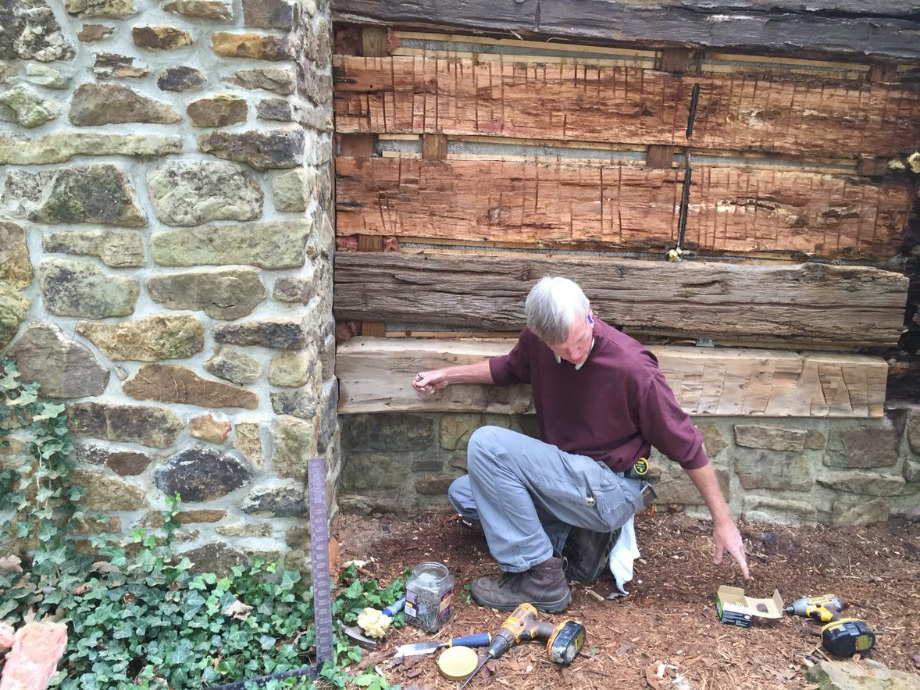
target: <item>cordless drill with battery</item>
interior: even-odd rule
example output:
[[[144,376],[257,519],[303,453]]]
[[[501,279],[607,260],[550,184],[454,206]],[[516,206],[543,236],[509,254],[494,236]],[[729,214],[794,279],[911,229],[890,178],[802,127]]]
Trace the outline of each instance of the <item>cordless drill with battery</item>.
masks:
[[[833,654],[844,657],[871,650],[875,644],[875,635],[864,620],[852,618],[841,618],[840,614],[845,607],[845,603],[835,594],[825,594],[815,597],[803,597],[795,601],[784,610],[788,613],[808,618],[824,624],[821,630],[823,646]]]
[[[584,646],[586,638],[586,631],[583,625],[573,620],[565,620],[554,626],[552,623],[538,620],[538,612],[531,603],[523,603],[516,608],[503,624],[499,631],[494,634],[486,656],[476,669],[458,689],[462,690],[473,679],[488,661],[498,658],[515,645],[523,641],[546,640],[547,657],[554,663],[562,665],[569,665]]]
[[[801,597],[785,608],[786,613],[800,616],[824,623],[828,623],[838,617],[845,607],[845,603],[835,594],[825,594],[818,596],[809,596]]]

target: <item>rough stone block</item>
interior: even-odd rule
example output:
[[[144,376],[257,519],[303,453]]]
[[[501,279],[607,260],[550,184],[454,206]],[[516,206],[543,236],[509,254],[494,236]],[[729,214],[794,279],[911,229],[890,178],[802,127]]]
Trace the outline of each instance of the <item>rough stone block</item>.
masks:
[[[90,402],[68,405],[68,426],[75,434],[89,436],[105,440],[138,444],[155,448],[168,448],[175,442],[180,432],[184,430],[184,424],[172,410],[157,407],[135,406]]]
[[[193,447],[184,450],[170,458],[167,464],[156,467],[153,477],[154,484],[168,496],[179,494],[184,503],[197,503],[216,499],[226,495],[248,484],[252,477],[252,470],[234,455],[213,448]]]
[[[411,465],[411,471],[414,473],[437,473],[443,471],[443,463],[438,460],[416,460]]]
[[[453,477],[446,477],[438,475],[429,475],[415,480],[414,485],[416,492],[424,496],[446,496],[448,488],[453,480]]]
[[[0,103],[8,107],[14,115],[16,123],[27,128],[34,128],[58,118],[62,111],[61,106],[56,102],[44,98],[33,89],[24,85],[19,85],[9,90],[0,92]]]
[[[317,416],[317,391],[313,390],[302,389],[300,390],[288,390],[272,391],[270,395],[272,410],[276,415],[288,415],[309,420]]]
[[[274,356],[270,362],[267,377],[270,384],[282,387],[302,387],[309,381],[313,365],[317,358],[315,352],[301,351],[285,351]]]
[[[92,256],[99,258],[108,266],[118,268],[141,267],[144,262],[144,249],[143,236],[138,232],[98,231],[79,231],[51,232],[43,235],[42,245],[45,252]]]
[[[198,127],[223,127],[246,122],[248,114],[248,107],[245,100],[232,94],[221,94],[211,97],[200,99],[189,104],[186,111],[193,126]]]
[[[912,410],[909,415],[906,426],[906,434],[910,450],[916,455],[920,456],[920,410]]]
[[[263,450],[260,436],[261,430],[261,425],[256,422],[238,422],[235,426],[235,432],[232,445],[234,449],[238,450],[251,465],[257,468],[262,468],[264,461]]]
[[[739,451],[735,463],[735,470],[744,489],[766,489],[800,491],[810,491],[814,484],[814,473],[812,464],[808,458],[800,454],[775,452],[753,452]]]
[[[147,454],[134,451],[121,451],[106,447],[89,444],[76,447],[76,456],[78,462],[86,463],[106,467],[122,477],[139,475],[144,472],[153,459]]]
[[[440,434],[439,443],[441,448],[448,450],[466,450],[469,439],[474,431],[483,425],[482,416],[478,414],[444,414],[440,420]]]
[[[217,408],[237,408],[254,409],[258,407],[258,395],[250,390],[238,388],[229,384],[203,379],[186,367],[162,364],[149,364],[141,367],[134,376],[124,382],[122,389],[125,394],[139,400],[154,400],[160,402],[186,404]]]
[[[274,205],[277,211],[294,213],[305,212],[314,195],[316,179],[314,174],[304,169],[300,168],[291,171],[275,174],[271,179],[271,186]]]
[[[806,674],[807,681],[822,689],[831,690],[920,690],[920,682],[916,674],[890,669],[883,664],[869,659],[863,659],[859,662],[851,661],[823,661],[809,668]]]
[[[306,421],[289,416],[283,416],[278,418],[273,427],[274,452],[272,458],[272,462],[275,473],[280,477],[293,479],[304,482],[307,478],[307,461],[311,458],[317,456],[318,420]]]
[[[174,0],[163,7],[164,11],[188,17],[227,22],[233,19],[233,12],[232,3],[221,0]]]
[[[704,446],[709,457],[712,458],[716,456],[729,445],[718,426],[711,423],[699,423],[695,425],[703,435]]]
[[[816,524],[818,520],[818,511],[813,502],[785,499],[763,496],[750,495],[744,497],[743,517],[749,522],[772,522],[784,524]]]
[[[136,12],[133,0],[65,0],[66,13],[83,18],[95,17],[112,18],[124,18],[132,15]]]
[[[145,505],[145,492],[143,488],[127,480],[112,476],[104,472],[92,471],[76,468],[71,475],[74,484],[86,489],[87,493],[81,500],[81,505],[89,510],[97,511],[123,511],[138,510]]]
[[[231,220],[246,221],[258,218],[262,213],[263,196],[260,186],[251,174],[239,166],[219,161],[168,161],[147,174],[147,184],[155,214],[160,221],[173,226],[190,226],[216,220]]]
[[[854,427],[856,428],[836,429],[831,432],[823,459],[823,463],[828,466],[848,468],[869,468],[894,466],[897,462],[899,438],[897,430],[891,427]]]
[[[15,336],[28,313],[31,302],[0,281],[0,348],[4,348]]]
[[[185,359],[204,349],[204,326],[195,317],[184,315],[158,315],[133,321],[111,324],[83,321],[77,324],[76,332],[89,340],[110,359],[118,361],[140,361],[149,362],[170,359]]]
[[[300,46],[289,37],[266,35],[251,33],[214,32],[211,37],[211,50],[220,57],[257,59],[271,61],[282,61],[293,60],[297,55]]]
[[[259,171],[297,167],[305,162],[305,135],[303,130],[280,129],[263,131],[250,131],[238,133],[213,132],[200,135],[198,141],[200,150],[223,159],[244,163]]]
[[[298,6],[290,0],[243,0],[244,26],[248,28],[279,29],[287,31],[291,31],[299,19]]]
[[[267,523],[239,523],[232,525],[226,525],[218,526],[215,531],[219,536],[238,537],[272,537],[273,533],[273,528],[271,524]]]
[[[113,33],[115,27],[111,27],[99,24],[85,24],[77,35],[78,40],[84,43],[91,43],[100,41],[105,39]]]
[[[817,477],[817,482],[822,485],[849,494],[856,494],[876,496],[894,496],[899,494],[904,490],[905,480],[902,476],[894,475],[888,475],[870,472],[834,472]]]
[[[0,25],[3,29],[0,33],[0,60],[34,60],[45,63],[61,60],[72,60],[75,54],[74,46],[64,38],[64,34],[51,8],[45,0],[20,0],[16,2],[5,2],[0,5]]]
[[[765,449],[777,451],[800,451],[804,449],[804,444],[807,434],[807,430],[756,424],[735,424],[734,429],[736,445],[744,447]]]
[[[9,288],[22,289],[31,284],[33,272],[24,228],[14,223],[0,222],[0,282],[6,283]]]
[[[208,414],[195,417],[189,421],[189,431],[191,436],[195,438],[219,445],[225,443],[229,436],[232,426],[228,421],[215,418],[213,415]]]
[[[332,54],[332,29],[327,18],[316,18],[312,21],[304,22],[303,54],[319,68],[323,69],[329,65]]]
[[[169,26],[144,26],[132,28],[132,38],[135,45],[141,48],[160,51],[171,50],[191,45],[193,41],[191,34],[175,27]]]
[[[400,460],[392,456],[372,453],[349,453],[344,464],[342,472],[342,486],[344,490],[357,492],[396,489],[402,486],[406,480],[407,468]]]
[[[242,506],[244,512],[251,515],[267,517],[302,517],[308,514],[309,507],[306,492],[301,486],[281,486],[258,487],[250,492]]]
[[[244,353],[230,348],[218,347],[213,356],[204,364],[204,368],[211,374],[240,385],[246,385],[254,382],[261,376],[262,366],[256,359]]]
[[[321,399],[324,403],[322,409],[320,423],[320,436],[318,442],[318,453],[325,453],[333,443],[338,426],[337,406],[338,402],[338,381],[331,374],[321,389]]]
[[[343,431],[343,447],[349,451],[379,453],[390,451],[434,450],[435,446],[434,420],[430,415],[399,413],[379,413],[375,414],[345,415],[340,420]]]
[[[182,118],[172,107],[141,95],[129,87],[118,85],[86,83],[78,87],[74,93],[71,101],[70,120],[74,126],[98,126],[123,123],[135,123],[178,124]]]
[[[863,525],[886,521],[890,513],[889,504],[882,498],[867,501],[863,500],[855,502],[843,500],[839,500],[834,503],[831,516],[831,525]]]
[[[312,264],[308,263],[302,271],[305,277],[293,278],[278,278],[273,285],[272,299],[282,302],[308,304],[315,295],[317,287],[314,278],[315,272]]]
[[[251,559],[243,552],[228,546],[221,541],[210,544],[183,552],[179,555],[188,558],[193,563],[195,571],[214,573],[221,577],[231,576],[234,567],[248,564]]]
[[[230,324],[217,327],[213,329],[213,335],[217,343],[247,346],[255,345],[278,349],[299,349],[305,347],[308,341],[309,333],[304,329],[302,320],[293,318],[278,317],[237,324]]]
[[[202,310],[213,319],[232,320],[249,315],[266,296],[266,290],[260,279],[260,272],[250,268],[240,268],[212,271],[190,271],[179,273],[154,275],[147,279],[146,286],[150,298],[170,309],[189,310]]]
[[[916,462],[908,460],[904,463],[903,474],[906,482],[913,483],[920,482],[920,462]]]
[[[234,77],[225,77],[222,81],[249,89],[260,89],[286,96],[294,93],[297,85],[296,75],[291,70],[280,68],[264,68],[260,69],[237,70]]]
[[[825,448],[826,440],[824,434],[816,430],[812,430],[807,433],[804,444],[804,448],[812,450],[822,450]]]
[[[96,54],[95,62],[93,66],[93,74],[99,79],[139,79],[149,75],[149,69],[141,64],[135,64],[135,58],[121,54],[100,52]]]
[[[16,360],[23,383],[39,382],[42,396],[59,399],[79,398],[102,395],[108,383],[110,372],[97,361],[89,348],[65,337],[59,326],[46,322],[34,322],[9,350],[8,356]]]
[[[74,75],[74,70],[69,67],[65,67],[57,69],[44,65],[32,63],[25,64],[24,78],[28,83],[50,89],[63,90],[68,87]]]
[[[207,85],[207,80],[205,75],[202,70],[187,66],[165,68],[159,75],[157,83],[158,88],[164,91],[180,92],[195,91],[201,90]]]
[[[133,313],[139,294],[139,285],[135,279],[104,273],[93,263],[48,259],[39,264],[38,273],[45,308],[50,314],[96,319],[129,315]]]
[[[141,158],[151,158],[182,152],[181,139],[176,136],[109,134],[97,132],[86,133],[75,130],[66,130],[52,133],[42,137],[30,138],[16,136],[0,137],[0,164],[15,165],[35,165],[67,162],[75,156],[94,155],[117,155]],[[36,209],[38,204],[23,204],[10,197],[10,203],[20,210],[28,206]],[[27,175],[28,183],[42,184],[42,176]],[[39,203],[41,198],[39,193],[35,200]],[[96,222],[90,218],[87,222]]]
[[[305,247],[313,227],[307,219],[296,220],[255,223],[239,225],[206,226],[189,230],[163,232],[154,236],[151,241],[151,253],[157,264],[165,266],[234,265],[251,265],[266,269],[296,268],[305,265]]]

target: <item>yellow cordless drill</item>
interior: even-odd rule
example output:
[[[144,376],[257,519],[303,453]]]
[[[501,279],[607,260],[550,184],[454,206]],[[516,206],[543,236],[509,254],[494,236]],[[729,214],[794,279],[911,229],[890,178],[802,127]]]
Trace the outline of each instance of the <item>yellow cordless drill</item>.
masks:
[[[845,603],[835,594],[825,594],[818,596],[809,596],[801,597],[785,608],[786,613],[805,617],[823,623],[828,623],[836,619],[845,607]]]

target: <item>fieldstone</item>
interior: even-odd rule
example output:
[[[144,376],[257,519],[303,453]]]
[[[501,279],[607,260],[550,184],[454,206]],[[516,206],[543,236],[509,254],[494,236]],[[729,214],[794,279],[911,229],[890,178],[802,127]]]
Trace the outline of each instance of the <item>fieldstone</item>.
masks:
[[[289,416],[279,416],[275,422],[273,429],[274,452],[272,458],[274,473],[280,477],[303,481],[307,480],[307,460],[317,455],[317,422],[308,422]]]
[[[213,500],[226,495],[248,484],[253,473],[247,465],[232,454],[212,448],[193,447],[184,450],[171,457],[167,463],[154,469],[153,482],[164,494],[172,496],[178,493],[184,503],[197,503]]]
[[[813,467],[809,459],[797,453],[768,452],[749,452],[739,451],[735,464],[735,470],[744,489],[765,489],[799,491],[809,491],[814,485]]]
[[[703,505],[704,502],[698,490],[683,470],[675,463],[653,450],[650,460],[652,483],[657,495],[656,503],[660,504],[697,505]],[[713,466],[722,494],[730,502],[731,495],[730,472],[724,467],[714,464]]]
[[[247,461],[253,466],[259,468],[263,467],[264,459],[262,445],[260,436],[261,426],[259,423],[251,422],[238,422],[235,426],[235,432],[232,447],[240,452]]]
[[[108,266],[117,268],[140,267],[144,262],[144,246],[143,237],[139,232],[98,231],[79,231],[51,232],[43,235],[42,245],[45,252],[93,256],[99,258]]]
[[[207,83],[206,75],[199,69],[186,66],[165,68],[160,74],[157,83],[158,88],[164,91],[181,92],[202,90]]]
[[[920,456],[920,410],[912,410],[909,415],[906,427],[906,434],[910,450],[916,455]]]
[[[312,264],[307,264],[302,272],[307,275],[302,278],[280,278],[275,281],[272,293],[272,299],[282,302],[308,304],[315,295],[316,291],[316,287],[313,277],[314,270]]]
[[[31,284],[33,274],[29,251],[27,246],[25,229],[14,223],[0,222],[0,281],[12,288],[23,289]]]
[[[222,0],[174,0],[163,7],[164,11],[188,17],[200,18],[215,21],[229,21],[233,19],[233,10],[231,4]]]
[[[18,0],[0,3],[0,60],[35,60],[39,62],[50,62],[73,59],[75,53],[73,45],[65,39],[60,25],[57,21],[51,8],[45,0]]]
[[[280,61],[293,60],[297,55],[299,48],[298,43],[287,36],[277,36],[247,33],[214,32],[211,37],[211,48],[214,53],[222,57],[258,59],[272,61]]]
[[[199,509],[197,510],[182,510],[176,517],[177,522],[182,525],[200,523],[216,523],[228,516],[226,510],[207,509]]]
[[[285,390],[281,391],[272,391],[270,395],[272,410],[276,415],[288,415],[308,420],[314,418],[317,413],[317,401],[315,392],[306,390]]]
[[[296,486],[281,486],[277,487],[261,487],[253,490],[247,497],[242,506],[244,512],[251,515],[269,517],[302,517],[308,514],[309,510],[307,496],[303,488]]]
[[[242,346],[262,346],[277,349],[299,349],[305,347],[308,341],[308,333],[304,328],[301,320],[295,318],[276,317],[244,323],[223,325],[213,328],[213,337],[218,343]]]
[[[179,555],[189,558],[193,565],[193,571],[217,574],[220,577],[231,577],[234,567],[246,565],[250,560],[245,553],[230,547],[219,541],[184,552]]]
[[[238,523],[240,524],[218,526],[215,530],[217,534],[221,536],[238,537],[271,537],[273,534],[273,526],[269,523]]]
[[[322,374],[324,378],[328,378],[334,374],[336,349],[335,334],[335,320],[331,317],[324,326],[320,334],[322,340],[319,351],[319,355],[322,368]]]
[[[893,496],[901,493],[905,485],[905,480],[902,476],[881,474],[869,472],[838,472],[817,477],[817,482],[822,485],[845,493],[876,496]]]
[[[259,102],[257,106],[257,115],[259,119],[269,121],[294,122],[306,127],[320,131],[332,131],[332,124],[331,113],[324,108],[306,105],[280,98],[271,98]]]
[[[86,489],[87,493],[81,500],[81,506],[91,511],[124,511],[137,510],[145,506],[145,492],[140,486],[121,478],[111,476],[104,472],[92,471],[78,468],[72,471],[71,478],[74,484]]]
[[[703,439],[704,447],[709,457],[715,457],[729,445],[718,426],[712,423],[700,423],[695,425],[703,435]]]
[[[441,472],[443,469],[443,462],[436,460],[416,460],[411,465],[411,471],[414,473],[432,473]]]
[[[215,419],[213,415],[207,414],[195,417],[189,421],[189,431],[191,436],[214,444],[223,444],[228,438],[232,427],[229,421]]]
[[[920,462],[914,462],[909,460],[905,462],[903,469],[903,474],[905,481],[911,483],[920,482]]]
[[[275,209],[280,212],[289,212],[293,213],[304,212],[314,196],[315,182],[315,176],[301,167],[293,170],[277,174],[271,178],[271,188]]]
[[[249,314],[265,298],[266,290],[260,279],[260,272],[250,268],[238,268],[213,271],[195,271],[180,273],[154,275],[147,279],[146,286],[151,299],[171,309],[202,310],[212,318],[224,320],[233,320]]]
[[[439,441],[440,447],[446,450],[465,450],[472,433],[482,425],[482,417],[478,414],[444,414],[440,420],[440,436]]]
[[[285,351],[274,356],[270,362],[267,377],[270,384],[283,387],[300,387],[305,385],[309,379],[312,368],[312,364],[315,359],[315,353],[308,353],[304,351]]]
[[[8,107],[13,113],[17,124],[27,128],[34,128],[58,118],[62,112],[59,104],[53,101],[44,98],[33,89],[24,85],[20,85],[0,93],[0,102]]]
[[[734,428],[735,442],[738,446],[765,449],[777,451],[800,451],[804,449],[804,442],[808,431],[775,426],[755,424],[736,424]]]
[[[206,226],[189,230],[163,232],[154,236],[151,241],[151,252],[156,263],[165,266],[234,265],[251,265],[266,269],[297,268],[304,265],[306,244],[312,228],[307,219],[214,226]]]
[[[100,79],[108,79],[112,78],[123,79],[139,79],[149,74],[149,69],[142,65],[135,65],[135,58],[115,53],[100,52],[96,54],[93,70],[93,74]]]
[[[262,211],[263,195],[258,183],[249,172],[237,165],[218,161],[170,161],[147,173],[147,184],[155,214],[160,221],[175,226],[191,226],[214,220],[251,220],[259,217]]]
[[[430,475],[416,479],[413,485],[417,493],[427,496],[446,496],[449,487],[453,480],[453,477],[447,477],[436,475]]]
[[[147,158],[179,153],[182,149],[181,139],[175,136],[87,133],[70,130],[57,132],[38,138],[31,138],[16,136],[0,136],[0,164],[22,165],[48,164],[65,162],[76,156],[89,155],[120,155]]]
[[[117,442],[134,443],[155,448],[167,448],[175,442],[180,432],[184,430],[184,424],[172,410],[160,407],[134,406],[89,402],[68,405],[68,425],[75,434]]]
[[[330,102],[333,94],[333,83],[332,76],[318,70],[314,63],[302,57],[297,63],[298,71],[297,88],[298,92],[317,105],[322,105]]]
[[[198,142],[200,150],[218,157],[243,163],[259,171],[297,167],[304,161],[304,132],[300,130],[272,130],[268,131],[251,131],[238,133],[214,132],[200,135]]]
[[[448,461],[448,465],[453,468],[465,471],[469,470],[468,469],[468,465],[466,455],[455,455],[451,457]]]
[[[151,50],[172,50],[193,44],[192,36],[187,32],[171,26],[144,26],[132,28],[132,37],[134,44],[139,47]]]
[[[243,0],[244,26],[248,28],[279,29],[289,31],[293,29],[299,18],[297,5],[290,0]]]
[[[229,348],[219,347],[214,354],[204,365],[205,370],[216,376],[240,385],[246,385],[254,382],[261,376],[262,366],[258,361],[246,354]]]
[[[832,508],[831,525],[863,525],[887,521],[890,513],[890,505],[884,500],[880,498],[868,501],[862,500],[854,502],[842,500],[835,501]]]
[[[7,175],[3,201],[8,211],[13,215],[40,223],[57,224],[98,223],[96,224],[138,228],[146,226],[146,219],[136,202],[133,191],[125,175],[113,165],[99,164],[88,167],[36,172],[21,170],[10,171]]]
[[[369,491],[395,489],[400,488],[405,482],[406,467],[397,459],[389,455],[383,455],[375,453],[349,453],[342,470],[342,488],[349,491]]]
[[[214,96],[197,100],[189,104],[186,111],[193,126],[198,127],[223,127],[246,122],[248,112],[246,100],[232,94],[219,94]]]
[[[77,35],[78,40],[84,43],[91,43],[103,40],[113,33],[115,28],[99,24],[85,24]]]
[[[16,335],[28,312],[31,302],[5,283],[0,280],[0,349],[4,348]]]
[[[123,18],[133,15],[135,11],[133,0],[65,0],[65,7],[68,14],[86,17]]]
[[[806,674],[807,681],[816,686],[816,690],[920,690],[920,677],[912,673],[889,669],[883,664],[870,659],[863,659],[858,663],[854,661],[822,661],[810,667]]]
[[[77,461],[105,467],[113,471],[120,476],[136,476],[142,474],[151,462],[151,457],[143,453],[132,451],[120,451],[96,445],[77,446],[76,453]]]
[[[78,87],[74,93],[71,101],[70,120],[72,124],[79,126],[96,126],[135,122],[161,124],[175,124],[181,122],[181,117],[172,107],[141,95],[131,88],[119,85],[86,83]]]
[[[31,324],[9,351],[9,356],[17,361],[22,381],[26,383],[39,382],[42,396],[58,399],[80,398],[100,395],[105,391],[109,378],[109,370],[102,366],[87,347],[65,337],[59,326],[45,322]]]
[[[203,379],[188,368],[174,365],[150,364],[141,367],[133,377],[124,382],[122,388],[125,394],[140,400],[154,400],[160,402],[188,404],[216,408],[238,408],[255,409],[258,405],[258,397],[255,392],[233,386],[229,384]]]
[[[83,321],[77,324],[76,332],[89,340],[110,359],[117,361],[139,361],[150,362],[171,359],[185,359],[204,349],[204,326],[196,318],[186,315],[156,315],[129,322],[107,324]]]
[[[249,89],[260,89],[286,96],[293,94],[296,88],[296,76],[289,70],[281,68],[265,68],[261,69],[236,70],[234,77],[224,77],[222,81]]]
[[[320,418],[320,434],[318,444],[318,453],[326,453],[333,442],[338,428],[338,415],[337,411],[339,391],[338,386],[338,381],[334,376],[330,375],[321,390],[321,399],[324,403]]]
[[[73,76],[73,72],[71,68],[60,69],[56,69],[46,65],[31,63],[27,63],[25,66],[24,80],[31,84],[51,89],[62,90],[67,88]]]
[[[94,264],[86,262],[77,262],[54,259],[47,259],[38,266],[38,274],[45,310],[59,316],[72,316],[94,319],[131,315],[139,295],[139,286],[135,279],[119,276],[107,275]]]
[[[326,18],[318,18],[315,22],[304,22],[303,55],[322,70],[330,64],[332,54],[332,38],[333,32],[329,22]]]
[[[343,445],[345,449],[358,452],[415,451],[434,449],[436,441],[432,419],[429,415],[405,413],[375,413],[343,416],[341,420],[343,427]]]
[[[823,458],[824,465],[828,466],[850,468],[866,468],[887,467],[895,465],[898,459],[899,433],[894,427],[856,427],[855,428],[835,429],[831,432]]]
[[[817,524],[818,512],[813,502],[791,500],[762,496],[753,496],[749,495],[744,497],[744,503],[743,518],[749,522],[770,522],[787,524],[791,522],[798,524]]]

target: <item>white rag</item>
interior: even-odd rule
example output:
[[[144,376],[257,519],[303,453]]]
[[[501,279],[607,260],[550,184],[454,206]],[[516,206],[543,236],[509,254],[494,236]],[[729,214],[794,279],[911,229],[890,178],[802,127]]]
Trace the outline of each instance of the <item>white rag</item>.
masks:
[[[627,596],[628,592],[624,588],[625,584],[633,579],[633,565],[635,560],[641,556],[637,546],[636,537],[634,527],[634,519],[632,515],[627,522],[621,527],[619,535],[611,550],[609,558],[609,567],[621,596]]]

